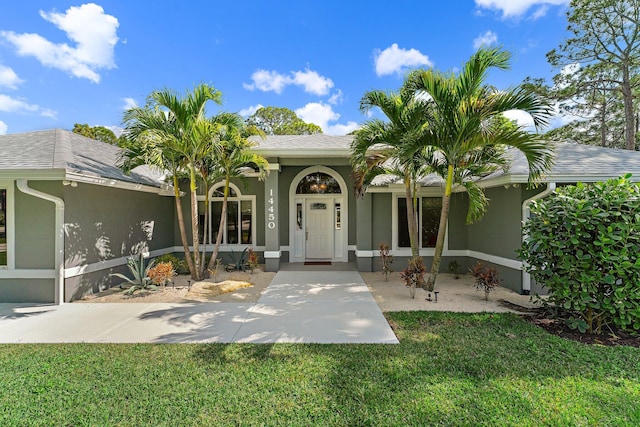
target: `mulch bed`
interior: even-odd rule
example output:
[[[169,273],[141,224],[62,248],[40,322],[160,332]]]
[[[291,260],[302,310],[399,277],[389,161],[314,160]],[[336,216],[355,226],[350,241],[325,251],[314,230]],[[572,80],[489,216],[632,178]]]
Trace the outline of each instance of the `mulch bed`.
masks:
[[[567,339],[591,345],[616,346],[622,345],[640,348],[640,336],[635,336],[619,330],[609,329],[604,333],[600,334],[594,334],[582,333],[569,327],[564,319],[560,318],[552,318],[547,310],[543,308],[537,308],[533,309],[522,307],[503,300],[500,302],[504,305],[521,312],[524,319],[554,335]]]

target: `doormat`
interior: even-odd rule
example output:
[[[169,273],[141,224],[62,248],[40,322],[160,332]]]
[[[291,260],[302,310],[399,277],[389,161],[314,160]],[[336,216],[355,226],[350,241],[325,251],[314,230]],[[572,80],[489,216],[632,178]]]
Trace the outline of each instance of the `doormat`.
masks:
[[[332,265],[332,263],[327,261],[308,261],[303,263],[305,264],[303,265],[309,266],[328,265]]]

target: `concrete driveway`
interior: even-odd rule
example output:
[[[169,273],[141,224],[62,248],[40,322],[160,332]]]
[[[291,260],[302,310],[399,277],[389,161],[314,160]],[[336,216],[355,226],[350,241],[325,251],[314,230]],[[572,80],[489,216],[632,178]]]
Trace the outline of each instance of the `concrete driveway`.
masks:
[[[155,303],[151,304],[129,303],[88,304],[76,303],[57,306],[48,305],[0,304],[0,343],[60,343],[81,342],[104,343],[189,343],[208,342],[231,343],[399,343],[358,271],[279,271],[256,303]]]

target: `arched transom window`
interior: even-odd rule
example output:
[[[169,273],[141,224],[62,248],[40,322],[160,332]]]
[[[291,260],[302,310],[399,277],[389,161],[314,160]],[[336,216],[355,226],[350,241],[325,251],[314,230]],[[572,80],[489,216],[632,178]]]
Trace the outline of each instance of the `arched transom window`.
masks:
[[[323,172],[316,172],[303,177],[300,181],[296,189],[296,194],[341,194],[341,189],[337,180],[328,174]]]

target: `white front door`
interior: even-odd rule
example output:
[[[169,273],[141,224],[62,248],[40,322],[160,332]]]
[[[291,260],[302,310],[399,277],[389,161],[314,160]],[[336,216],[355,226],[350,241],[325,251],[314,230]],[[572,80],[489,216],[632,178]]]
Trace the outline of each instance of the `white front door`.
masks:
[[[306,199],[306,231],[306,244],[305,259],[332,259],[333,245],[333,199],[329,198],[314,198]]]

